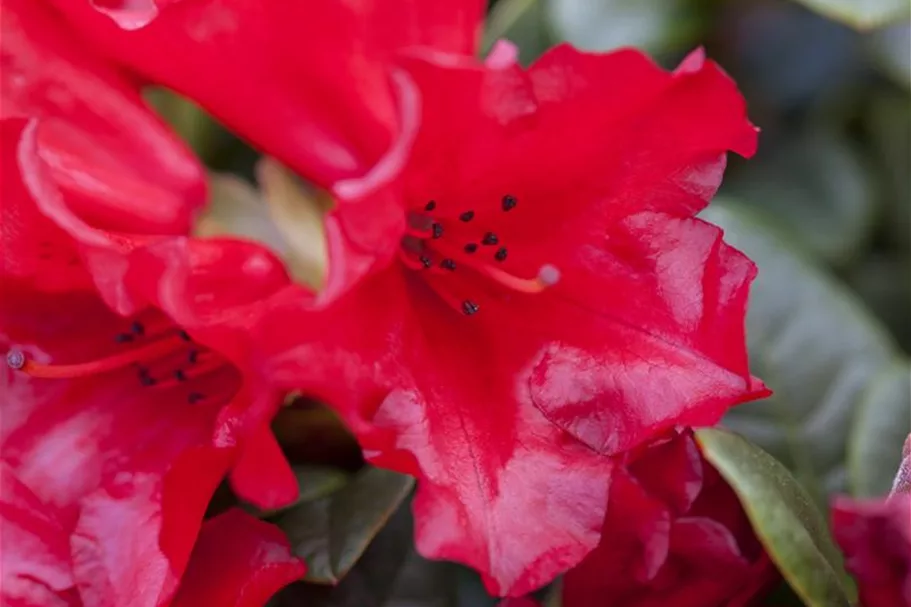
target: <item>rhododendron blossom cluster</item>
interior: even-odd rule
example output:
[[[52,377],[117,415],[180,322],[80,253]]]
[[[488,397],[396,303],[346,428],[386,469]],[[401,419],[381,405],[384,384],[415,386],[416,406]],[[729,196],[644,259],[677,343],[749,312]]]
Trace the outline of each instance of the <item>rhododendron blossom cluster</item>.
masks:
[[[718,190],[730,151],[748,159],[757,148],[757,134],[734,82],[698,49],[669,72],[635,49],[599,54],[559,45],[525,68],[512,44],[502,40],[481,58],[484,2],[288,2],[280,0],[2,0],[2,289],[0,339],[6,352],[2,408],[2,597],[11,605],[258,606],[306,571],[281,529],[238,508],[218,512],[211,500],[221,482],[259,515],[295,504],[299,481],[271,430],[274,417],[289,393],[317,399],[335,412],[357,439],[367,463],[417,478],[413,507],[416,549],[426,558],[456,561],[477,570],[490,594],[518,600],[565,574],[564,605],[719,605],[760,595],[778,575],[734,492],[702,456],[688,428],[715,425],[731,407],[771,393],[749,370],[743,322],[756,265],[726,242],[720,229],[696,217]],[[231,234],[205,238],[195,235],[207,198],[205,170],[139,95],[149,82],[179,91],[333,199],[319,226],[326,243],[325,283],[317,290],[294,277],[287,249]],[[292,213],[276,230],[292,241],[299,232]]]

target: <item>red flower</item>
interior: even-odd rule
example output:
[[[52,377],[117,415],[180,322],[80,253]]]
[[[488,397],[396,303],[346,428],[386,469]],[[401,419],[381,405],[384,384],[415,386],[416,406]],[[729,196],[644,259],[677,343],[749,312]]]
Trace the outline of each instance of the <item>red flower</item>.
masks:
[[[448,52],[474,54],[478,47],[485,0],[448,0],[444,2],[416,2],[409,0],[378,2],[283,2],[252,0],[196,0],[178,3],[161,12],[155,20],[139,31],[124,31],[82,1],[54,0],[59,9],[70,17],[75,25],[114,60],[120,61],[154,81],[172,87],[197,101],[242,135],[315,182],[327,186],[339,179],[362,175],[384,153],[399,129],[394,97],[388,81],[387,63],[397,49],[427,45]],[[122,0],[103,0],[107,3],[123,4]]]
[[[141,585],[147,580],[135,578],[131,593],[121,600],[107,595],[81,600],[70,565],[70,538],[54,509],[43,503],[5,465],[0,464],[0,523],[3,531],[3,549],[0,565],[0,596],[8,607],[78,607],[96,605],[140,605],[150,588]],[[235,510],[222,514],[204,523],[187,570],[172,605],[176,607],[259,607],[279,588],[303,575],[303,564],[291,556],[287,541],[278,529]],[[126,551],[144,547],[124,544]]]
[[[397,179],[378,192],[369,190],[370,177],[336,186],[339,193],[366,190],[363,199],[342,198],[328,222],[331,294],[352,290],[325,309],[305,315],[293,307],[274,309],[258,340],[278,353],[274,365],[278,383],[311,390],[341,410],[374,463],[417,475],[422,480],[416,504],[418,546],[425,555],[459,560],[482,571],[492,592],[517,595],[545,583],[583,557],[598,541],[606,485],[589,480],[601,464],[595,454],[617,455],[677,425],[714,425],[729,406],[767,393],[748,373],[743,326],[748,287],[756,268],[722,241],[720,230],[692,217],[711,197],[720,181],[726,148],[752,154],[756,139],[733,83],[698,54],[670,75],[634,51],[589,56],[560,46],[524,73],[517,67],[441,66],[420,58],[407,62],[409,72],[394,72],[402,93],[403,113],[420,110],[422,117],[413,147],[402,142],[403,163]],[[358,284],[350,279],[366,270],[368,277]]]
[[[131,81],[87,51],[60,27],[53,16],[37,4],[20,0],[3,0],[2,41],[2,164],[4,219],[0,242],[5,253],[0,270],[8,299],[32,291],[74,293],[98,292],[110,306],[128,318],[148,313],[149,306],[158,307],[168,296],[167,277],[158,271],[132,272],[130,258],[152,250],[180,250],[182,257],[193,264],[193,272],[180,278],[192,282],[192,297],[209,301],[208,313],[237,322],[218,333],[183,326],[239,368],[251,371],[238,323],[252,321],[249,305],[288,283],[286,274],[267,253],[244,242],[235,242],[229,250],[216,241],[188,241],[185,237],[205,196],[204,172],[192,155],[144,104]],[[226,408],[220,424],[232,433],[222,435],[222,440],[238,441],[241,434],[253,434],[247,463],[273,455],[270,460],[282,462],[267,433],[256,427],[266,424],[277,401],[273,393],[255,401],[270,404],[246,409],[240,406]],[[250,474],[247,465],[236,470],[260,490],[256,501],[287,499],[296,486],[285,464],[272,468],[285,471],[281,498],[263,484],[283,476],[279,471],[269,476]]]
[[[742,321],[754,265],[722,241],[720,230],[693,217],[717,191],[729,149],[749,157],[756,147],[756,132],[746,118],[743,100],[729,78],[697,52],[670,74],[632,50],[596,56],[560,46],[523,72],[508,45],[500,45],[485,66],[472,60],[479,3],[404,3],[411,12],[386,8],[379,14],[333,4],[299,17],[289,3],[234,2],[182,2],[139,32],[122,32],[77,3],[59,3],[92,40],[137,71],[188,93],[249,138],[314,181],[331,185],[338,204],[325,222],[330,256],[328,283],[316,307],[301,290],[286,289],[261,304],[270,311],[248,333],[279,386],[305,389],[339,408],[374,463],[418,476],[421,482],[415,505],[418,547],[427,556],[454,559],[479,569],[495,594],[522,595],[579,562],[600,538],[612,457],[679,425],[714,424],[731,405],[768,393],[748,372]],[[196,305],[172,279],[166,309],[173,317],[193,319]],[[161,254],[149,264],[160,269],[181,256]]]
[[[834,536],[846,556],[846,568],[857,579],[861,607],[911,607],[911,494],[903,493],[884,500],[866,500],[860,501],[843,498],[837,499],[832,507],[832,525]]]
[[[267,426],[279,396],[259,383],[234,335],[177,326],[158,310],[169,295],[164,275],[132,272],[130,258],[152,248],[184,246],[194,263],[194,274],[182,277],[199,297],[239,276],[246,281],[244,291],[216,302],[223,316],[251,317],[243,297],[257,299],[286,283],[285,274],[260,251],[230,259],[216,242],[186,244],[185,233],[204,194],[201,168],[146,108],[128,80],[74,43],[37,4],[18,0],[3,0],[2,73],[3,114],[0,123],[0,164],[3,187],[2,265],[3,297],[0,301],[0,344],[9,365],[2,370],[2,462],[30,500],[41,504],[40,526],[56,529],[63,537],[4,541],[4,557],[14,550],[32,554],[32,542],[45,546],[53,556],[16,559],[26,570],[64,561],[65,576],[55,564],[50,578],[23,573],[89,605],[161,605],[169,603],[184,570],[211,493],[230,467],[235,490],[255,502],[269,507],[293,498],[297,485]],[[113,314],[97,295],[99,291],[122,315]],[[267,474],[255,469],[265,460]]]
[[[641,451],[615,473],[601,545],[578,566],[565,575],[563,587],[563,606],[571,607],[743,607],[762,597],[779,576],[753,532],[749,522],[734,493],[721,477],[702,457],[691,435],[683,434]]]

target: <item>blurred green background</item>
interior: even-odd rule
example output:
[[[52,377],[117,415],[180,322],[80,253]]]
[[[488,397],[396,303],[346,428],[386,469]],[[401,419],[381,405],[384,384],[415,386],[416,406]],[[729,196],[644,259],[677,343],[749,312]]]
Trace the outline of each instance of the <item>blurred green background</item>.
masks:
[[[911,37],[911,0],[498,0],[492,3],[485,43],[504,36],[520,45],[522,62],[530,62],[555,43],[565,40],[590,51],[637,45],[671,68],[691,49],[700,45],[736,79],[748,100],[751,119],[762,129],[759,155],[749,162],[732,159],[721,194],[704,216],[724,227],[729,241],[749,254],[761,268],[747,318],[753,371],[776,391],[772,399],[739,407],[725,421],[786,463],[823,509],[832,493],[885,494],[899,460],[902,441],[911,428]],[[479,607],[492,604],[473,575],[455,566],[423,563],[411,553],[407,511],[399,511],[375,542],[393,542],[376,551],[373,546],[337,589],[305,594],[310,606]],[[151,99],[213,169],[252,178],[256,153],[212,122],[196,108],[167,92],[153,91]],[[286,591],[275,604],[296,606],[304,597]]]

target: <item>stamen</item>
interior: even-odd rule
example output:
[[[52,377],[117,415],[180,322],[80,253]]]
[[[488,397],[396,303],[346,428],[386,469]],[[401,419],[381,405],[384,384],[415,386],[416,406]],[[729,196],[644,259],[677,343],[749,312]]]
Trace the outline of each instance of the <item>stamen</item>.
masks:
[[[469,243],[464,246],[464,251],[469,254],[472,253],[476,252],[478,245],[475,243]]]
[[[197,362],[199,355],[199,351],[194,349],[189,351],[187,358],[189,364],[194,364]]]
[[[470,300],[466,300],[462,302],[462,310],[464,314],[469,316],[474,314],[479,311],[479,306],[474,302]]]
[[[181,339],[187,342],[192,342],[192,339],[188,333],[184,330],[179,330],[178,333]]]
[[[422,264],[424,268],[429,268],[432,266],[432,262],[430,258],[429,257],[425,255],[421,255],[419,259],[420,263]]]
[[[173,352],[181,347],[181,339],[171,337],[125,352],[91,362],[66,365],[43,364],[27,358],[24,353],[17,351],[10,351],[7,355],[7,362],[10,367],[37,378],[58,378],[62,379],[84,377],[117,370],[133,364],[162,357]]]
[[[439,239],[443,234],[444,230],[443,225],[435,221],[432,225],[432,238]]]
[[[471,221],[474,217],[475,214],[474,211],[468,211],[464,212],[459,215],[459,219],[463,222],[467,222]]]
[[[508,255],[508,251],[506,247],[500,247],[497,251],[495,255],[495,259],[502,262],[506,260]]]
[[[145,331],[145,327],[142,323],[138,321],[134,321],[131,325],[131,331],[136,335],[140,336],[144,335]]]
[[[516,207],[517,203],[517,199],[511,195],[505,195],[502,199],[502,209],[505,211],[509,211]]]
[[[456,270],[456,265],[454,260],[446,258],[440,263],[440,267],[447,270],[452,271]]]
[[[434,200],[429,200],[425,205],[424,210],[430,212],[428,211],[433,211],[436,207],[436,201]]]
[[[174,376],[177,381],[182,382],[187,380],[186,375],[184,371],[180,369],[179,369],[174,372]]]
[[[482,244],[489,246],[496,245],[499,243],[498,238],[495,234],[491,232],[487,232],[484,236],[482,240]]]

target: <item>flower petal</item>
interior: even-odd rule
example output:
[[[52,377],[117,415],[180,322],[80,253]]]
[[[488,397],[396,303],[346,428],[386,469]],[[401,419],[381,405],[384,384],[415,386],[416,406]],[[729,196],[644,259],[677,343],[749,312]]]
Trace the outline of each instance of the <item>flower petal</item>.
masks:
[[[92,54],[85,45],[61,27],[59,18],[40,3],[18,0],[5,0],[2,27],[2,75],[3,117],[21,116],[39,119],[44,123],[38,135],[37,149],[73,213],[100,228],[136,233],[181,233],[187,230],[195,210],[206,201],[202,169],[191,153],[141,99],[136,85]]]
[[[202,605],[214,607],[262,607],[271,596],[282,587],[302,577],[305,572],[304,564],[292,555],[288,540],[278,528],[257,519],[234,508],[205,522],[193,553],[190,563],[172,607],[196,607]]]
[[[182,385],[143,387],[136,378],[134,369],[75,379],[39,379],[5,367],[3,372],[4,414],[2,448],[4,460],[73,534],[72,545],[73,575],[83,598],[104,606],[143,590],[130,604],[153,607],[173,594],[207,503],[234,456],[231,450],[212,446],[213,423],[221,404],[217,398],[189,406]],[[112,338],[118,325],[130,324],[111,313],[97,298],[87,294],[41,296],[19,291],[4,299],[0,317],[0,349],[17,348],[41,363],[78,362],[109,356],[115,344]],[[207,376],[208,388],[229,391],[239,383],[239,375],[229,368]]]
[[[396,130],[396,112],[386,78],[386,62],[396,49],[428,44],[454,53],[476,53],[485,2],[478,0],[454,0],[446,3],[399,0],[395,2],[323,3],[316,7],[301,3],[263,3],[250,0],[201,0],[175,5],[139,31],[125,32],[84,4],[60,0],[55,3],[77,27],[114,58],[152,79],[190,96],[229,126],[299,173],[322,185],[363,173],[383,154]],[[366,112],[362,100],[370,99],[370,108]]]
[[[68,534],[54,515],[53,510],[46,507],[16,476],[13,470],[4,463],[0,462],[0,524],[3,534],[3,549],[0,554],[0,597],[4,605],[11,607],[81,607],[70,568]]]

